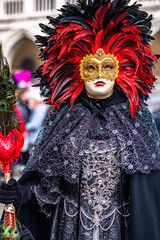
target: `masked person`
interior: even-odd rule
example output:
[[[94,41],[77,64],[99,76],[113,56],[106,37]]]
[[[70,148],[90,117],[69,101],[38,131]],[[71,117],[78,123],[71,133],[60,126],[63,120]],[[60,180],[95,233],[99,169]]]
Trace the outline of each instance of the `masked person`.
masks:
[[[1,191],[7,188],[7,195],[12,188],[12,200],[14,204],[21,207],[19,215],[22,225],[22,239],[75,240],[158,240],[160,236],[160,229],[159,225],[160,219],[160,190],[159,186],[160,174],[160,145],[157,131],[152,117],[145,103],[156,79],[151,68],[157,57],[153,54],[149,44],[152,38],[149,34],[151,23],[151,17],[139,9],[139,5],[135,4],[129,6],[128,1],[120,0],[85,1],[79,0],[77,4],[68,4],[62,7],[61,14],[56,19],[49,17],[51,27],[40,24],[46,36],[37,36],[37,41],[41,50],[41,57],[44,61],[35,74],[40,81],[41,94],[46,98],[46,102],[52,104],[53,108],[46,118],[36,141],[35,147],[22,176],[18,184],[13,180],[7,185],[1,186],[0,197],[4,196]]]

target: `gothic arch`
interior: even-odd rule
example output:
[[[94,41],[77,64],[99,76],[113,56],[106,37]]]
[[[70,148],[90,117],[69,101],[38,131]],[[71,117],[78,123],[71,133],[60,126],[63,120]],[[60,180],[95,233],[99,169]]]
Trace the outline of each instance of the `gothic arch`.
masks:
[[[10,30],[7,34],[4,40],[3,39],[3,43],[4,41],[3,46],[6,58],[8,59],[9,64],[11,64],[13,56],[15,53],[16,49],[15,45],[16,46],[19,41],[25,38],[28,39],[34,43],[34,39],[35,40],[32,32],[27,31],[24,29],[12,29],[14,30]]]
[[[35,67],[36,67],[40,64],[38,59],[39,51],[34,42],[35,40],[33,33],[30,32],[23,29],[18,29],[20,30],[13,30],[8,33],[6,38],[4,42],[6,43],[2,46],[4,46],[5,56],[7,57],[9,64],[12,70],[12,68],[16,65],[18,65],[22,62],[20,61],[29,60],[30,58],[31,62],[35,63]]]

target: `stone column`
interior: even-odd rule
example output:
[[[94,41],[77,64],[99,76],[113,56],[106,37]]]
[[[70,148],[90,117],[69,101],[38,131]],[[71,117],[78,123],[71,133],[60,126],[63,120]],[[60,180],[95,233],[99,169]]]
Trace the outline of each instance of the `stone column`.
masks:
[[[3,3],[4,5],[4,0],[1,0],[0,3],[0,19],[3,19],[4,15],[4,8]]]
[[[31,14],[32,13],[33,13],[34,0],[28,0],[30,1],[26,0],[23,0],[24,5],[23,6],[23,11],[25,16],[30,16]]]

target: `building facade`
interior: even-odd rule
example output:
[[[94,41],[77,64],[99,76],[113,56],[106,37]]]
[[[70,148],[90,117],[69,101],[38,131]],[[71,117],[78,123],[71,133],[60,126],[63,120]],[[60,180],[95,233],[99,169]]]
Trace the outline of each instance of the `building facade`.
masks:
[[[4,53],[8,60],[11,67],[12,68],[18,65],[20,65],[25,61],[30,61],[34,68],[40,64],[38,58],[39,52],[37,48],[34,43],[35,39],[34,35],[42,34],[40,30],[39,23],[47,24],[48,22],[46,18],[47,15],[55,17],[57,16],[58,12],[56,9],[58,9],[67,2],[64,0],[5,0],[0,0],[0,39],[3,45]],[[74,2],[73,0],[69,2]]]
[[[62,5],[66,4],[67,2],[75,4],[76,0],[0,0],[0,40],[2,41],[4,52],[4,54],[7,58],[9,62],[11,69],[13,69],[17,66],[21,66],[21,65],[25,67],[30,66],[30,69],[33,70],[40,65],[39,55],[39,51],[34,43],[35,39],[35,35],[43,34],[40,29],[39,24],[40,23],[48,24],[48,20],[46,18],[47,14],[49,16],[56,17],[59,12],[55,9],[60,9]],[[157,54],[160,54],[160,0],[138,0],[138,3],[142,4],[142,8],[148,12],[149,14],[153,14],[153,19],[152,34],[155,38],[155,40],[152,44],[153,51]],[[160,73],[160,61],[156,65],[157,71],[154,72],[159,79]],[[135,0],[131,0],[131,4],[135,2]]]

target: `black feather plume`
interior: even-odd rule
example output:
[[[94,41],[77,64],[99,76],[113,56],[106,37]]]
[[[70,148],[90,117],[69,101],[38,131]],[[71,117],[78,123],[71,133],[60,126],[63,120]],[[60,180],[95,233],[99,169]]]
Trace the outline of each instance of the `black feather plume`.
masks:
[[[42,24],[40,25],[43,31],[46,35],[41,38],[40,36],[37,36],[37,42],[42,54],[41,58],[44,62],[46,61],[50,62],[50,59],[48,59],[48,50],[51,54],[52,49],[55,43],[54,41],[54,37],[57,33],[59,27],[56,25],[67,26],[73,23],[81,25],[84,28],[88,30],[93,30],[90,22],[92,22],[98,9],[100,9],[103,4],[110,4],[110,8],[104,16],[102,24],[104,32],[108,25],[110,25],[114,22],[117,17],[121,16],[118,24],[117,23],[116,29],[118,29],[122,21],[124,22],[127,21],[127,26],[137,25],[140,32],[139,34],[142,39],[142,44],[148,45],[153,38],[150,34],[151,34],[151,24],[152,16],[150,16],[144,11],[140,9],[141,5],[136,3],[129,5],[130,0],[78,0],[76,4],[70,4],[68,3],[59,10],[60,14],[55,18],[51,17],[47,17],[51,26],[51,28]],[[43,74],[41,67],[36,70],[35,77],[39,79],[40,84],[41,95],[46,97],[50,97],[51,93],[51,86],[47,76]],[[146,88],[146,84],[140,84],[141,88]],[[63,45],[66,39],[59,44]],[[125,12],[127,14],[120,16],[120,15]],[[115,39],[114,45],[118,43]],[[47,67],[51,69],[51,65],[52,63]],[[150,87],[148,83],[148,89],[150,92]],[[54,51],[59,51],[58,49]],[[87,42],[84,44],[87,45]],[[49,80],[52,82],[52,79]],[[114,30],[113,33],[114,36]]]

